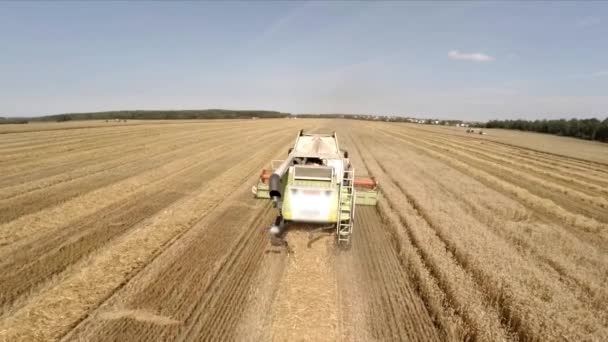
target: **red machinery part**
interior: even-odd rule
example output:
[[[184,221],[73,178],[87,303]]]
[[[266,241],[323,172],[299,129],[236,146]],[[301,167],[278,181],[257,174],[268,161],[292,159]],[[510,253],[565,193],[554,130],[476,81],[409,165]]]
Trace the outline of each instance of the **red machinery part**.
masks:
[[[271,176],[273,172],[272,170],[264,169],[263,169],[260,175],[260,181],[265,184],[268,184],[268,181]]]
[[[378,184],[375,178],[371,177],[372,178],[356,178],[354,181],[354,186],[356,187],[363,188],[374,189],[376,188]],[[264,169],[263,169],[260,174],[259,178],[262,183],[267,184],[273,172],[272,170]]]
[[[374,189],[376,188],[378,184],[374,177],[370,177],[372,178],[355,178],[354,182],[354,186],[356,187]]]

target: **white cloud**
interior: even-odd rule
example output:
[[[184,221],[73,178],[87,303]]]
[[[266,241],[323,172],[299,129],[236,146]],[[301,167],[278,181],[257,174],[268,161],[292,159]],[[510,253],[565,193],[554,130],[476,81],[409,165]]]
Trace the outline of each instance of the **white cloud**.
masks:
[[[486,54],[477,52],[478,53],[463,53],[457,50],[453,50],[448,52],[448,56],[450,59],[459,60],[463,60],[477,62],[490,62],[495,60],[495,58]]]
[[[608,70],[604,70],[602,71],[598,71],[592,74],[593,77],[603,77],[608,76]]]

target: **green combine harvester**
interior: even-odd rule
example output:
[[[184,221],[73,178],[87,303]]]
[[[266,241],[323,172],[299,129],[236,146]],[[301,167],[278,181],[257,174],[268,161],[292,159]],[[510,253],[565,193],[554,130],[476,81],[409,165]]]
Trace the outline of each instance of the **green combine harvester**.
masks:
[[[297,135],[294,147],[289,150],[287,160],[272,162],[272,170],[263,170],[256,186],[251,189],[257,198],[271,199],[279,212],[274,224],[269,229],[273,245],[282,243],[287,224],[294,222],[311,224],[320,229],[335,229],[337,244],[349,247],[355,221],[355,210],[357,205],[375,206],[378,194],[376,181],[372,178],[355,178],[355,170],[350,164],[347,151],[340,150],[336,134],[312,134],[301,131]]]

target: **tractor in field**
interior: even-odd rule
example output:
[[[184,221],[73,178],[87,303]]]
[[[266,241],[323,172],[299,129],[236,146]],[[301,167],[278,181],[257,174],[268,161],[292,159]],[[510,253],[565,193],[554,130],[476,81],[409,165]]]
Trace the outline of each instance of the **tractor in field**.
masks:
[[[262,170],[257,185],[253,186],[252,191],[256,198],[270,199],[279,213],[274,223],[269,229],[272,244],[284,244],[283,237],[289,223],[304,223],[309,224],[319,230],[334,229],[337,245],[349,246],[355,222],[355,210],[357,205],[376,205],[377,195],[377,183],[374,178],[355,178],[355,171],[348,158],[348,152],[340,149],[336,133],[326,134],[305,133],[301,130],[297,135],[294,146],[289,149],[287,159],[280,161],[272,161],[272,170]]]

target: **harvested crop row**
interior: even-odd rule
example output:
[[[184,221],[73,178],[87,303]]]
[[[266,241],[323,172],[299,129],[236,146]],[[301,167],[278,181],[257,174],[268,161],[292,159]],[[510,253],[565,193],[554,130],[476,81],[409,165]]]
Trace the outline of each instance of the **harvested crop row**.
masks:
[[[435,325],[445,340],[469,340],[472,336],[469,328],[451,306],[445,292],[439,287],[437,279],[432,275],[421,256],[420,251],[413,245],[406,233],[406,229],[397,214],[399,208],[392,208],[382,196],[378,204],[379,213],[385,222],[399,260],[402,266],[401,272],[407,274],[418,295],[422,300]],[[355,143],[351,134],[347,134],[346,144],[350,146],[352,154],[351,161],[355,162],[359,170],[363,170],[365,175],[369,175],[366,163],[361,157],[360,151]],[[358,239],[358,231],[362,228],[358,228],[354,238]],[[348,129],[355,130],[354,126]]]
[[[40,152],[41,147],[51,153],[64,151],[76,147],[86,146],[92,142],[99,141],[108,142],[122,135],[126,135],[135,138],[145,137],[155,130],[144,131],[137,127],[126,127],[121,130],[112,129],[110,130],[95,130],[94,133],[90,132],[82,132],[82,134],[71,136],[57,136],[50,139],[33,134],[28,136],[30,143],[19,146],[4,145],[0,150],[3,154],[3,157],[11,157],[17,160],[24,156],[30,157],[36,155],[31,152]]]
[[[21,217],[7,223],[0,225],[0,246],[10,244],[39,232],[50,234],[57,228],[93,213],[102,208],[121,201],[136,191],[140,191],[146,186],[159,181],[171,174],[186,167],[192,163],[191,156],[187,156],[168,163],[159,168],[149,170],[140,174],[75,198],[70,201]],[[66,220],[64,212],[76,213]],[[202,156],[207,155],[208,151],[198,152]],[[12,249],[16,246],[11,245]]]
[[[7,166],[3,167],[8,177],[0,182],[0,186],[12,185],[18,183],[26,182],[32,179],[37,179],[55,174],[59,174],[67,169],[75,169],[84,166],[94,164],[99,161],[100,156],[110,158],[118,156],[122,152],[137,151],[168,137],[175,137],[175,135],[192,136],[200,135],[203,137],[209,134],[220,133],[226,133],[221,130],[195,130],[185,129],[182,131],[176,130],[175,132],[167,131],[160,131],[145,138],[129,139],[127,145],[124,137],[118,137],[113,141],[102,144],[99,141],[93,148],[85,150],[81,148],[77,148],[69,153],[56,155],[50,155],[46,154],[42,157],[38,158],[34,158],[28,162],[22,163],[12,163],[11,167]]]
[[[456,139],[465,139],[469,141],[476,141],[489,144],[497,148],[507,148],[516,153],[523,156],[528,156],[552,163],[558,162],[558,165],[567,165],[589,173],[597,173],[607,175],[608,157],[602,143],[586,141],[568,137],[549,136],[543,134],[497,130],[497,138],[491,129],[489,136],[483,136],[467,134],[462,131],[449,128],[404,124],[392,125],[400,129],[426,132],[433,135],[441,135]],[[510,139],[499,138],[505,132]]]
[[[202,139],[193,136],[185,140],[174,138],[175,144],[169,144],[161,140],[156,144],[146,149],[144,153],[136,155],[128,154],[123,158],[111,160],[117,162],[113,165],[106,163],[98,163],[98,172],[88,169],[82,170],[78,173],[68,172],[59,175],[60,179],[53,179],[49,183],[31,182],[11,188],[10,191],[0,190],[0,194],[5,194],[9,198],[0,200],[0,223],[7,222],[20,216],[40,210],[52,205],[57,205],[72,198],[136,175],[147,170],[155,168],[179,158],[192,157],[201,147],[206,145],[211,146],[218,137],[213,136]],[[33,185],[42,187],[32,191],[26,190]],[[245,138],[261,131],[254,131],[246,134]],[[18,196],[9,196],[21,191]]]
[[[420,214],[394,182],[389,174],[381,168],[374,156],[359,144],[361,155],[371,173],[378,178],[382,191],[391,207],[400,209],[397,214],[407,230],[408,238],[420,253],[425,264],[436,279],[443,292],[449,296],[448,300],[469,327],[469,332],[473,338],[490,341],[509,340],[509,333],[501,324],[501,318],[499,312],[495,311],[484,292],[479,288],[472,277],[458,262],[424,217]],[[373,142],[368,140],[366,146]]]
[[[0,226],[0,241],[5,241],[5,244],[16,241],[33,233],[40,232],[51,233],[54,227],[58,227],[64,222],[68,223],[93,213],[102,208],[121,201],[130,195],[162,180],[166,177],[194,163],[202,164],[208,158],[212,156],[212,151],[217,151],[231,143],[230,141],[217,145],[210,142],[212,144],[199,146],[198,154],[186,154],[177,159],[166,163],[159,168],[154,168],[114,184],[79,197],[77,201],[70,201],[56,207],[46,209],[38,213],[25,216]],[[72,215],[69,222],[64,219],[64,212],[78,213],[78,215]],[[57,222],[53,222],[53,217],[58,217]],[[234,146],[238,146],[238,142],[231,142]],[[93,203],[99,203],[98,207]],[[78,210],[69,209],[73,207]]]
[[[513,147],[497,144],[490,141],[481,141],[458,138],[450,141],[458,145],[477,149],[481,149],[482,151],[523,163],[536,166],[538,168],[554,173],[581,180],[595,185],[608,186],[608,175],[601,173],[597,174],[586,168],[576,168],[566,164],[562,163],[555,159],[547,159],[547,160],[536,158],[531,152]],[[451,138],[444,138],[449,141]]]
[[[28,178],[21,176],[20,183],[0,188],[0,198],[7,199],[33,191],[83,177],[89,176],[117,167],[122,167],[131,161],[135,162],[140,160],[157,156],[161,153],[177,149],[191,147],[198,137],[198,133],[192,134],[185,134],[176,136],[172,135],[163,138],[143,139],[138,140],[132,144],[133,147],[122,149],[117,149],[107,153],[103,153],[103,159],[100,160],[98,152],[92,153],[90,157],[76,156],[70,160],[66,160],[62,167],[69,169],[68,173],[63,169],[59,169],[57,173],[52,172],[44,173],[42,167],[38,168],[39,172],[38,174]],[[56,165],[60,167],[63,165]]]
[[[3,125],[0,129],[0,137],[5,134],[23,134],[39,132],[66,131],[77,129],[86,129],[106,127],[110,126],[117,127],[144,125],[147,123],[157,123],[160,121],[129,121],[128,123],[112,122],[105,123],[105,121],[97,120],[85,120],[81,121],[59,122],[32,123],[25,125]]]
[[[587,309],[586,314],[576,313],[566,310],[585,307],[567,290],[549,274],[521,260],[508,244],[497,238],[487,229],[477,224],[465,215],[459,214],[457,210],[451,213],[454,201],[429,202],[433,195],[448,198],[430,186],[423,187],[417,182],[402,176],[399,178],[406,183],[399,188],[403,192],[411,192],[408,196],[425,218],[439,235],[462,265],[471,271],[490,297],[491,301],[497,303],[520,336],[558,336],[569,336],[573,338],[589,338],[589,336],[603,336],[606,332],[592,310]],[[375,155],[385,163],[391,156],[384,151],[375,150]],[[577,327],[577,335],[569,335],[572,325]],[[439,213],[460,218],[456,222]],[[546,326],[551,326],[551,330],[546,330]]]
[[[143,308],[148,311],[175,319],[183,324],[195,324],[196,320],[186,320],[201,306],[201,301],[212,299],[206,296],[207,290],[217,279],[219,270],[226,264],[221,261],[228,259],[235,249],[226,247],[234,244],[239,245],[246,241],[246,234],[261,234],[266,242],[263,230],[257,230],[246,223],[259,215],[262,208],[267,207],[265,202],[254,202],[253,207],[235,204],[242,201],[252,201],[248,183],[241,183],[239,178],[233,174],[230,179],[227,175],[221,177],[234,185],[242,184],[234,195],[228,196],[228,200],[210,216],[198,224],[160,257],[152,263],[123,289],[110,299],[100,310],[107,311],[116,308]],[[138,322],[126,319],[109,321],[95,319],[84,322],[74,334],[86,333],[89,339],[117,338],[120,329],[113,329],[118,325],[128,325],[137,331]],[[253,162],[261,166],[270,151],[263,149],[236,168],[230,173],[242,173],[242,167],[248,164],[251,173],[251,166]],[[168,331],[164,336],[178,337],[176,327],[157,327]],[[276,147],[287,140],[280,139],[271,147]],[[144,332],[144,337],[159,330],[151,328],[155,331]],[[244,256],[240,262],[246,262],[249,258]],[[187,260],[195,260],[195,262],[184,262]],[[128,334],[132,332],[121,330]],[[144,324],[142,328],[150,326]]]
[[[555,217],[567,223],[569,227],[577,229],[591,241],[597,242],[596,238],[600,237],[604,240],[608,238],[608,231],[602,223],[585,216],[565,210],[549,199],[535,195],[527,189],[518,186],[504,180],[492,174],[486,170],[482,170],[471,166],[461,161],[447,153],[443,153],[423,146],[417,141],[413,141],[401,136],[399,140],[417,149],[421,150],[435,158],[441,160],[448,162],[450,166],[457,168],[463,172],[474,176],[503,193],[508,194],[517,198],[531,208],[550,217]]]
[[[543,180],[547,179],[559,184],[559,186],[567,188],[574,192],[579,191],[590,196],[606,196],[608,192],[603,183],[599,182],[591,182],[581,179],[580,175],[566,174],[562,169],[557,172],[552,171],[542,164],[538,166],[524,159],[510,155],[506,156],[502,156],[494,150],[484,148],[478,145],[474,146],[466,144],[456,143],[448,139],[431,137],[424,137],[425,140],[431,141],[460,151],[464,151],[481,158],[491,163],[497,163],[503,166],[507,166],[511,169],[518,170],[525,170],[537,177],[542,177]]]
[[[243,312],[242,308],[249,295],[248,290],[252,290],[251,283],[255,279],[264,254],[267,243],[267,235],[263,228],[271,223],[275,216],[274,212],[270,211],[271,207],[266,205],[260,216],[256,216],[240,226],[247,227],[236,240],[235,248],[229,248],[232,252],[223,263],[222,267],[216,271],[216,277],[205,292],[204,296],[187,320],[190,324],[179,336],[178,341],[203,340],[233,340],[236,328],[242,318]],[[238,207],[230,210],[243,210]],[[239,220],[243,219],[247,215],[242,215]],[[245,210],[252,211],[247,207]]]
[[[53,339],[67,332],[68,328],[82,318],[90,309],[95,307],[127,279],[170,241],[188,229],[222,201],[222,195],[234,189],[259,169],[274,153],[264,149],[223,174],[201,194],[193,194],[174,204],[171,210],[167,210],[151,218],[148,224],[143,224],[96,254],[91,257],[55,286],[33,296],[20,309],[0,320],[0,338],[31,338],[35,336],[48,340]],[[284,145],[288,140],[283,137],[270,145],[271,150]],[[255,149],[257,145],[252,145],[250,149]]]
[[[607,164],[589,160],[568,156],[531,149],[501,142],[494,142],[497,144],[518,148],[527,152],[527,154],[539,159],[549,162],[557,162],[563,165],[568,165],[583,171],[600,175],[608,176]]]
[[[189,291],[189,298],[181,305],[170,302],[161,307],[154,305],[154,300],[150,297],[145,303],[132,303],[130,298],[123,298],[115,306],[105,305],[95,326],[82,329],[85,331],[93,329],[95,334],[87,333],[86,339],[91,341],[130,340],[146,340],[160,338],[166,341],[173,340],[230,340],[242,313],[242,307],[247,297],[247,289],[264,254],[263,246],[268,242],[263,230],[254,228],[271,222],[273,218],[268,206],[254,210],[247,210],[240,206],[230,206],[206,227],[204,236],[186,237],[182,241],[188,244],[178,257],[185,270],[194,273],[180,281],[172,277],[157,279],[176,291]],[[119,316],[110,320],[104,318],[110,313],[128,311],[132,308],[145,312],[152,312],[161,317],[167,317],[178,323],[169,325],[154,324]],[[208,241],[215,237],[212,243],[225,240],[224,255],[211,258]],[[226,226],[238,229],[236,237],[226,230]],[[195,263],[184,263],[185,259],[198,261]],[[82,339],[74,336],[68,339]],[[234,211],[242,215],[234,215]],[[206,264],[208,260],[214,262]]]
[[[75,198],[63,204],[45,209],[38,212],[20,217],[10,222],[0,225],[0,246],[12,244],[6,248],[13,251],[22,246],[14,243],[38,233],[52,234],[58,228],[92,214],[101,209],[120,202],[135,193],[141,191],[147,187],[160,181],[167,176],[180,170],[197,161],[196,156],[188,156],[168,163],[159,168],[150,170],[105,187]],[[209,151],[200,151],[201,157],[209,155]],[[213,148],[216,152],[221,150],[216,144]],[[72,213],[70,217],[64,217],[66,212]],[[4,248],[0,248],[0,253],[4,253]],[[234,142],[235,146],[240,143]]]
[[[9,150],[13,148],[19,148],[38,145],[42,146],[45,144],[57,141],[57,139],[67,140],[82,139],[88,139],[92,137],[108,135],[109,134],[116,134],[121,132],[125,132],[129,129],[132,129],[136,126],[125,126],[121,127],[98,127],[94,129],[57,130],[44,132],[33,132],[14,134],[4,134],[0,135],[0,142],[2,142],[1,151]],[[147,127],[153,128],[153,124]]]
[[[125,150],[129,151],[136,150],[140,147],[159,139],[159,135],[151,133],[146,137],[138,137],[128,144],[123,138],[118,137],[112,141],[103,144],[100,142],[88,149],[76,148],[69,153],[57,154],[46,154],[36,157],[34,156],[20,162],[11,162],[1,166],[8,177],[0,183],[0,186],[4,186],[22,183],[31,179],[37,179],[54,173],[59,173],[63,170],[80,166],[94,164],[96,160],[98,161],[100,156],[106,156],[111,157],[115,155],[120,151]],[[78,160],[81,164],[76,163]]]
[[[430,318],[426,308],[414,290],[405,270],[401,264],[394,248],[395,244],[391,241],[392,237],[380,220],[375,208],[365,207],[359,207],[357,213],[356,234],[353,241],[353,247],[350,253],[354,253],[358,263],[355,269],[359,269],[363,273],[361,282],[367,289],[368,313],[371,335],[375,340],[391,340],[428,341],[439,340],[439,337]]]
[[[603,222],[608,222],[608,199],[596,196],[589,196],[582,192],[556,184],[546,179],[533,176],[528,173],[519,170],[523,168],[519,168],[511,166],[507,166],[503,163],[490,162],[461,150],[455,149],[444,143],[442,144],[435,143],[428,139],[421,139],[397,133],[397,136],[408,139],[414,142],[420,143],[441,153],[452,156],[457,156],[462,161],[476,168],[496,176],[511,183],[516,186],[527,189],[530,192],[540,197],[546,198],[551,200],[565,209],[569,209],[573,213],[583,212],[588,217]]]
[[[210,244],[201,242],[209,240],[220,241],[226,240],[225,235],[231,235],[230,231],[221,233],[219,228],[216,229],[219,235],[215,235],[216,227],[212,224],[207,228],[205,236],[195,237],[189,237],[196,231],[192,231],[183,237],[181,241],[189,241],[182,244],[184,251],[178,253],[174,248],[165,252],[162,259],[163,267],[170,273],[158,274],[159,270],[157,266],[148,267],[149,272],[144,272],[130,283],[125,289],[130,288],[134,294],[128,295],[122,291],[120,296],[116,296],[100,309],[100,314],[93,316],[88,323],[82,324],[69,339],[91,339],[93,335],[97,339],[106,339],[97,336],[111,336],[121,339],[144,339],[148,336],[160,336],[164,339],[186,339],[191,338],[232,339],[236,322],[244,319],[237,317],[231,307],[242,307],[244,298],[251,298],[251,292],[244,297],[245,292],[250,291],[258,292],[259,288],[253,284],[249,284],[254,280],[251,276],[259,266],[259,262],[254,262],[253,272],[241,272],[226,268],[223,272],[209,271],[205,266],[206,254],[196,258],[199,248],[202,252],[204,246],[208,246],[205,252],[207,254]],[[194,272],[200,272],[196,269],[192,270],[188,268],[181,271],[185,275],[175,280],[177,285],[170,285],[164,281],[174,279],[172,275],[182,262],[176,262],[164,265],[170,259],[169,255],[175,255],[183,261],[187,252],[192,253],[187,256],[199,261],[197,266],[211,275],[217,274],[217,278],[207,290],[201,300],[205,304],[197,303],[196,307],[200,309],[198,316],[191,314],[185,319],[178,319],[182,314],[172,315],[171,312],[189,312],[188,306],[194,301],[185,301],[183,306],[178,309],[170,309],[172,301],[162,300],[166,305],[161,308],[149,304],[153,297],[155,302],[158,295],[162,295],[163,286],[174,289],[179,288],[178,293],[185,291],[192,291],[191,283],[197,281],[198,277],[190,275]],[[323,339],[333,336],[335,327],[326,327],[329,329],[323,329],[317,324],[310,325],[303,322],[299,323],[288,315],[282,315],[278,311],[274,313],[275,318],[283,318],[285,322],[292,322],[291,331],[302,331],[305,335],[301,334],[297,336],[319,336]],[[300,263],[296,263],[301,266],[294,270],[292,282],[298,279],[309,281],[311,277],[306,277],[301,274],[303,266],[315,273],[319,270],[314,267],[314,260],[308,260],[307,256],[318,258],[322,255],[313,252],[305,247],[291,246],[296,249],[295,253],[304,258]],[[413,303],[404,303],[405,307],[401,307],[402,315],[411,315],[405,324],[412,324],[413,329],[408,333],[413,337],[416,331],[425,331],[425,329],[433,329],[430,321],[425,321],[419,316],[423,313],[415,310],[411,313],[407,308]],[[238,217],[243,217],[242,211],[255,212],[255,208],[246,202],[241,206],[231,207],[217,215],[225,221],[222,225],[224,230],[233,226],[232,219],[235,213],[242,213]],[[144,284],[159,284],[154,286],[161,292],[155,292],[155,297],[147,296],[141,297],[142,301],[137,304],[127,300],[140,291],[142,286],[152,286]],[[301,310],[310,310],[311,315],[315,313],[322,320],[324,315],[319,315],[318,306],[312,305],[307,301],[293,301],[302,304]],[[387,292],[383,298],[400,304],[404,300],[399,292]],[[233,253],[227,256],[241,264],[251,259],[256,260],[250,256],[246,257],[235,258],[234,252],[242,249],[238,248],[226,248]],[[311,290],[311,295],[323,294],[324,290],[333,286],[314,286]],[[257,245],[257,239],[248,238],[237,241],[250,241],[245,245],[248,250]],[[385,279],[399,288],[405,286],[400,282],[393,282],[388,279],[398,280],[388,272]],[[267,244],[265,235],[262,230],[252,230],[262,237],[263,246]],[[433,335],[432,331],[417,338],[424,340]],[[375,319],[376,326],[382,322],[378,318],[370,317],[370,323]],[[274,337],[279,338],[285,330],[274,329],[280,334]],[[266,221],[262,226],[266,226],[272,218],[271,214]],[[198,298],[195,293],[191,293],[187,298]],[[149,317],[157,323],[150,321],[144,321],[144,317]],[[254,248],[259,253],[264,250],[258,246]],[[147,275],[143,278],[143,274],[153,272],[157,275]],[[232,286],[237,286],[240,290],[229,290]],[[304,328],[308,326],[313,327],[315,332]],[[371,254],[362,257],[379,258]],[[302,281],[298,281],[293,285],[304,284]],[[281,283],[289,277],[279,280],[277,283]],[[327,248],[324,244],[320,244],[321,249]],[[366,289],[370,284],[361,284]],[[269,258],[278,257],[270,253]],[[352,284],[342,284],[342,286],[352,286]],[[264,312],[256,311],[257,316]],[[308,315],[304,315],[310,320],[312,316]],[[220,279],[234,279],[229,281],[225,281]],[[120,335],[116,335],[116,331],[121,331]],[[396,268],[392,272],[400,272]],[[242,303],[233,305],[228,303]],[[172,325],[168,322],[177,322]],[[250,200],[238,200],[244,202]],[[196,240],[196,245],[187,246],[195,243]],[[382,262],[378,258],[376,262]],[[330,254],[325,256],[331,258]],[[309,266],[305,266],[312,262]]]
[[[18,149],[11,151],[3,152],[2,165],[9,165],[13,168],[27,163],[31,163],[61,155],[65,155],[74,151],[86,151],[98,148],[101,145],[109,143],[120,143],[124,144],[127,140],[124,137],[131,137],[136,140],[142,138],[154,136],[160,134],[155,130],[144,130],[133,128],[121,135],[117,132],[112,132],[105,134],[95,134],[82,138],[64,141],[64,139],[59,138],[50,143],[45,144],[41,147],[37,146]]]
[[[429,189],[439,186],[438,193],[448,192],[447,198],[452,197],[454,203],[459,204],[464,213],[472,217],[507,241],[517,249],[521,255],[542,268],[551,268],[546,272],[559,274],[559,281],[566,283],[580,300],[598,308],[608,304],[608,294],[601,284],[608,269],[608,259],[606,255],[598,252],[588,244],[581,241],[562,227],[535,221],[523,206],[500,195],[453,169],[447,169],[437,162],[423,155],[414,154],[399,168],[409,177],[416,180]],[[387,150],[397,154],[401,153],[398,148],[392,145]],[[444,177],[433,177],[440,173]]]
[[[130,127],[109,127],[0,135],[0,142],[9,141],[16,163],[11,172],[14,182],[0,189],[0,203],[24,213],[0,226],[0,298],[10,297],[0,311],[0,341],[27,340],[329,340],[358,341],[381,340],[472,340],[608,340],[608,293],[604,285],[608,268],[608,255],[602,230],[565,221],[559,210],[583,219],[592,210],[602,209],[558,191],[539,189],[541,181],[589,196],[606,197],[600,188],[608,179],[596,164],[491,141],[492,136],[473,136],[443,128],[345,120],[250,120],[246,121],[151,123]],[[376,176],[381,190],[377,208],[357,206],[352,249],[338,252],[329,236],[317,231],[309,241],[307,224],[293,224],[286,234],[292,255],[269,246],[267,228],[276,213],[267,200],[253,200],[250,190],[261,170],[275,157],[283,158],[297,131],[318,126],[325,132],[338,130],[341,149],[347,149],[357,176]],[[61,141],[71,146],[88,146],[86,150],[59,151]],[[24,155],[39,147],[40,162]],[[128,130],[130,143],[122,145],[118,139]],[[575,148],[563,140],[567,155]],[[44,156],[45,145],[55,152]],[[530,163],[518,169],[517,163]]]
[[[96,134],[93,130],[87,140],[92,145],[85,149],[82,145],[74,145],[68,153],[60,153],[56,154],[48,153],[44,153],[37,157],[30,154],[22,155],[27,158],[21,162],[12,162],[2,167],[9,171],[26,172],[33,168],[36,170],[42,167],[48,167],[52,165],[62,165],[77,158],[77,160],[91,162],[90,156],[111,155],[117,152],[150,142],[172,136],[178,135],[199,134],[203,137],[208,134],[223,133],[229,132],[226,127],[215,124],[209,124],[207,125],[196,125],[192,126],[184,125],[171,125],[161,126],[139,127],[134,128],[133,134],[123,134],[119,131],[114,133],[113,137],[108,138],[103,141],[95,138]],[[61,137],[56,140],[62,141]]]
[[[149,187],[120,203],[110,211],[103,214],[103,220],[98,219],[100,213],[96,212],[93,217],[85,217],[83,222],[74,222],[63,228],[59,232],[40,241],[36,241],[12,254],[11,263],[0,265],[0,304],[4,305],[12,303],[18,296],[67,267],[106,243],[116,236],[122,234],[137,223],[161,210],[181,197],[213,179],[222,169],[221,165],[231,165],[246,156],[246,151],[237,152],[239,147],[218,146],[226,154],[215,154],[215,158],[200,161],[163,179],[153,187]],[[273,136],[261,139],[260,143],[270,142]],[[25,277],[28,282],[22,282]]]

